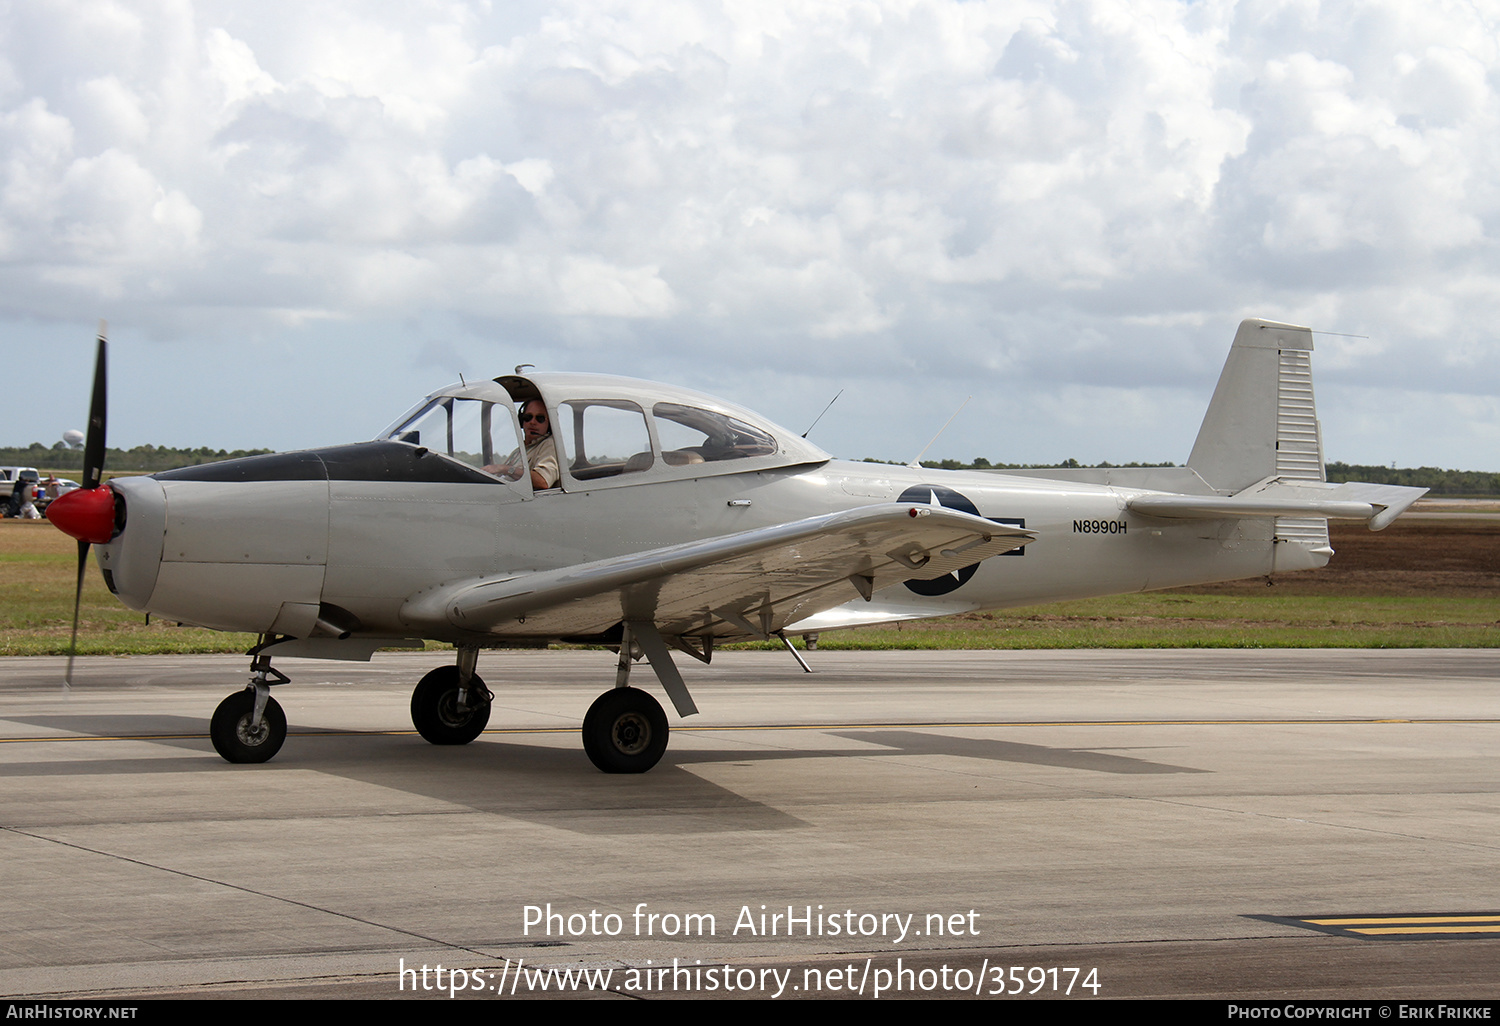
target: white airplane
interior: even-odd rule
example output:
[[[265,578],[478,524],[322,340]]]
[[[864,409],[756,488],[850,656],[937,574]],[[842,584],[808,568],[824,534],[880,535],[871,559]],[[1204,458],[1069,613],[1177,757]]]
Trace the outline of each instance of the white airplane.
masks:
[[[1310,371],[1312,334],[1307,328],[1248,319],[1242,322],[1186,467],[978,472],[838,461],[800,437],[730,403],[669,385],[598,375],[521,372],[439,390],[373,441],[210,464],[103,483],[105,341],[101,330],[82,488],[55,500],[48,517],[79,542],[78,587],[93,544],[107,586],[125,605],[163,619],[256,635],[249,685],[220,704],[210,726],[214,746],[230,762],[265,762],[284,742],[287,720],[268,689],[289,679],[270,665],[276,655],[368,660],[373,651],[433,639],[455,645],[457,659],[424,675],[412,695],[412,720],[433,744],[467,744],[486,727],[493,696],[475,671],[481,649],[565,642],[603,645],[618,652],[615,686],[595,701],[583,720],[583,748],[603,772],[644,772],[657,763],[668,744],[668,718],[652,695],[627,685],[632,665],[644,656],[680,717],[698,711],[671,653],[709,662],[716,644],[801,634],[962,612],[1246,578],[1324,566],[1330,557],[1327,518],[1358,518],[1379,531],[1426,490],[1326,481]]]

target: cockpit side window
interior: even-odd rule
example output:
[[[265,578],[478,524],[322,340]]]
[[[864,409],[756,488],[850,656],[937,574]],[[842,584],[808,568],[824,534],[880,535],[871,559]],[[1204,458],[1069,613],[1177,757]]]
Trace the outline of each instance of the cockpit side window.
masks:
[[[587,481],[645,471],[652,467],[654,459],[644,413],[636,404],[621,400],[571,400],[559,404],[555,434],[561,434],[570,456],[569,472],[576,481]]]
[[[774,438],[760,429],[735,418],[714,411],[672,403],[656,403],[653,408],[653,419],[664,462],[673,467],[775,454],[777,449]]]

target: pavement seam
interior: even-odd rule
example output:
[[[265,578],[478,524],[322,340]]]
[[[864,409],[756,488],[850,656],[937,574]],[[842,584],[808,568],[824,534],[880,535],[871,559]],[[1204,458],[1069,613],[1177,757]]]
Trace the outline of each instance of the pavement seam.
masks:
[[[1319,819],[1231,808],[1153,796],[1117,796],[1132,800],[1257,818],[1372,834],[1377,836],[1398,838],[1430,843],[1450,844],[1474,848],[1484,851],[1496,851],[1500,846],[1456,839],[1413,834],[1397,831],[1335,822]],[[1436,794],[1468,794],[1472,792],[1426,792],[1421,797],[1429,798]],[[1487,795],[1491,792],[1473,792]],[[1312,797],[1312,795],[1300,795],[1297,797]]]
[[[279,895],[161,865],[10,826],[2,826],[0,830],[26,837],[181,877],[226,888],[336,917],[427,942],[445,948],[462,951],[488,958],[496,957],[479,949],[442,940],[409,930]]]

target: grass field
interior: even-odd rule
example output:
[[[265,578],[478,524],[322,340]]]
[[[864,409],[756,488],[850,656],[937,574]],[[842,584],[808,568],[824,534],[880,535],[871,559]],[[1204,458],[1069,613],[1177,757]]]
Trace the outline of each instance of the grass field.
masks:
[[[1335,527],[1335,560],[1324,570],[1285,576],[1272,588],[1260,581],[1077,601],[823,634],[820,649],[918,649],[1214,647],[1500,647],[1500,523],[1472,520],[1409,520],[1376,535],[1357,527]],[[0,655],[66,654],[70,632],[76,556],[76,544],[45,522],[0,521]],[[255,638],[153,621],[120,605],[108,592],[91,557],[84,585],[78,650],[85,654],[243,652]]]
[[[68,649],[76,574],[76,543],[45,521],[0,520],[0,651],[0,655],[66,654]],[[226,634],[202,629],[177,627],[159,621],[146,625],[143,615],[123,607],[108,591],[91,554],[84,582],[80,612],[79,652],[85,654],[196,652],[243,652],[254,640],[253,635]]]

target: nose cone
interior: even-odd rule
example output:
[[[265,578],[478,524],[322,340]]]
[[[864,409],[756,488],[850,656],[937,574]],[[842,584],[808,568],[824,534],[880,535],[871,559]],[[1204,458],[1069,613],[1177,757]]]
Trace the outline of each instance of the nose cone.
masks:
[[[92,489],[79,489],[60,496],[49,505],[46,512],[47,518],[66,534],[78,540],[96,544],[106,544],[113,538],[115,525],[115,495],[107,485]]]

